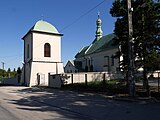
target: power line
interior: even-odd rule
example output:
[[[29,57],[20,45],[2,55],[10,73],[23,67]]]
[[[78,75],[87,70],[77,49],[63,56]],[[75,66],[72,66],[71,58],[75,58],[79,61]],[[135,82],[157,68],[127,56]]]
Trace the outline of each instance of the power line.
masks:
[[[88,14],[96,8],[106,1],[107,0],[104,0],[92,8],[90,9],[86,12],[76,19],[71,23],[65,27],[61,30],[59,31],[61,32],[66,29],[73,25],[75,23],[79,21],[80,19]],[[41,43],[34,47],[35,48],[39,47],[40,45],[44,43],[45,42],[41,42]],[[50,39],[49,37],[46,41]]]
[[[68,28],[80,20],[79,20],[88,14],[96,8],[105,2],[106,0],[104,0],[95,6],[97,5],[90,9],[86,12],[73,21],[74,21],[65,27],[62,30],[60,30],[61,32]],[[2,57],[0,57],[1,58],[15,57],[15,56],[2,56]],[[43,42],[33,48],[37,48],[39,46],[44,43]],[[21,56],[21,55],[17,55],[17,56]],[[15,59],[12,59],[12,60],[15,60]],[[49,37],[48,39],[50,39]],[[17,59],[17,58],[16,58]],[[11,61],[11,60],[10,61]]]
[[[68,28],[77,22],[82,18],[88,14],[96,8],[106,1],[107,0],[104,0],[92,8],[90,9],[86,12],[80,16],[71,23],[66,26],[62,29],[59,31],[61,32]]]
[[[8,58],[12,58],[17,57],[23,54],[18,54],[16,55],[4,56],[0,56],[0,59]]]

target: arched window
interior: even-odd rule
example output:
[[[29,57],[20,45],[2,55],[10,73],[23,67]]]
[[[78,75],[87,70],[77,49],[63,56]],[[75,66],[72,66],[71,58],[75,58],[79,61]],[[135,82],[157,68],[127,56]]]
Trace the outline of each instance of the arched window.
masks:
[[[44,48],[44,57],[51,57],[51,47],[49,43],[45,43]]]

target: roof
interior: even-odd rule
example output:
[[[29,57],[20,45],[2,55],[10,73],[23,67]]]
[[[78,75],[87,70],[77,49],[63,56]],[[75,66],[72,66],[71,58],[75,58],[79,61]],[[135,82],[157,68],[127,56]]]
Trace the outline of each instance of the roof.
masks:
[[[105,36],[104,36],[98,40],[94,40],[90,45],[85,47],[81,50],[80,49],[80,53],[79,51],[75,57],[76,58],[91,54],[106,51],[104,50],[114,49],[118,47],[119,46],[114,44],[114,38],[117,36],[114,34],[109,34]]]
[[[67,61],[70,62],[74,67],[75,65],[73,60],[72,60]]]
[[[83,47],[76,55],[75,58],[84,56],[85,52],[89,47],[90,46],[85,46],[87,47]]]
[[[49,23],[45,21],[41,20],[40,20],[37,22],[36,23],[31,29],[32,31],[36,31],[50,33],[54,33],[59,34],[58,30],[52,25]]]
[[[47,34],[51,34],[56,35],[63,36],[63,34],[60,34],[56,28],[51,24],[45,21],[41,20],[39,20],[39,21],[35,23],[35,24],[27,33],[27,35],[26,33],[22,39],[24,40],[25,37],[31,32],[38,32]]]

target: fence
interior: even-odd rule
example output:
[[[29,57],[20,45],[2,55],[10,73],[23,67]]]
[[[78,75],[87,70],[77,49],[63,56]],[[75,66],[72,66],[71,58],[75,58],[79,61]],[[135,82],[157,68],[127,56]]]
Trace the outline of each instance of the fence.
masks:
[[[147,76],[148,80],[148,83],[150,87],[150,91],[153,91],[160,92],[160,71],[156,71],[152,72],[149,72]],[[141,86],[143,85],[143,79],[139,79],[141,80],[136,81],[136,85]],[[138,73],[138,78],[141,78],[142,74],[141,72],[139,75]]]
[[[2,78],[1,81],[2,84],[9,85],[19,85],[18,80],[15,78]]]
[[[66,84],[80,83],[84,83],[92,81],[100,81],[104,80],[119,79],[124,79],[124,76],[126,76],[121,73],[116,73],[100,72],[89,72],[87,73],[72,73],[56,74],[57,75],[53,74],[49,74],[49,87],[59,87],[57,88],[61,87],[61,84],[59,83]]]
[[[49,86],[52,87],[61,87],[61,84],[69,84],[80,83],[84,83],[92,81],[96,81],[111,80],[116,80],[125,79],[125,74],[121,73],[116,73],[100,72],[86,72],[84,73],[66,73],[62,74],[54,75],[49,74]],[[152,91],[152,88],[156,88],[156,91],[160,92],[160,71],[156,72],[149,72],[148,76],[149,84],[149,85]],[[143,85],[143,79],[140,78],[142,78],[143,74],[141,73],[137,73],[136,75],[135,73],[135,78],[137,78],[141,80],[136,81],[136,85],[144,86]]]
[[[100,72],[89,72],[87,73],[66,73],[58,75],[49,75],[53,77],[48,77],[51,79],[48,81],[52,82],[50,81],[57,81],[55,80],[62,81],[63,81],[64,84],[68,84],[79,83],[83,83],[93,81],[100,81],[104,80],[119,79],[124,79],[124,76],[126,76],[121,73],[116,73]],[[57,77],[57,76],[61,76],[62,77]],[[58,78],[61,80],[56,79]],[[54,80],[51,80],[52,79]]]

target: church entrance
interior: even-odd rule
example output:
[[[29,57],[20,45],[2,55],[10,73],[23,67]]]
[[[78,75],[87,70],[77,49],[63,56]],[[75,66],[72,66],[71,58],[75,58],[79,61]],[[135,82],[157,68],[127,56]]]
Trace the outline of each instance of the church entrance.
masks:
[[[39,73],[37,73],[37,86],[41,85],[45,85],[45,74]]]
[[[41,85],[40,84],[40,76],[38,72],[37,74],[37,86]]]

